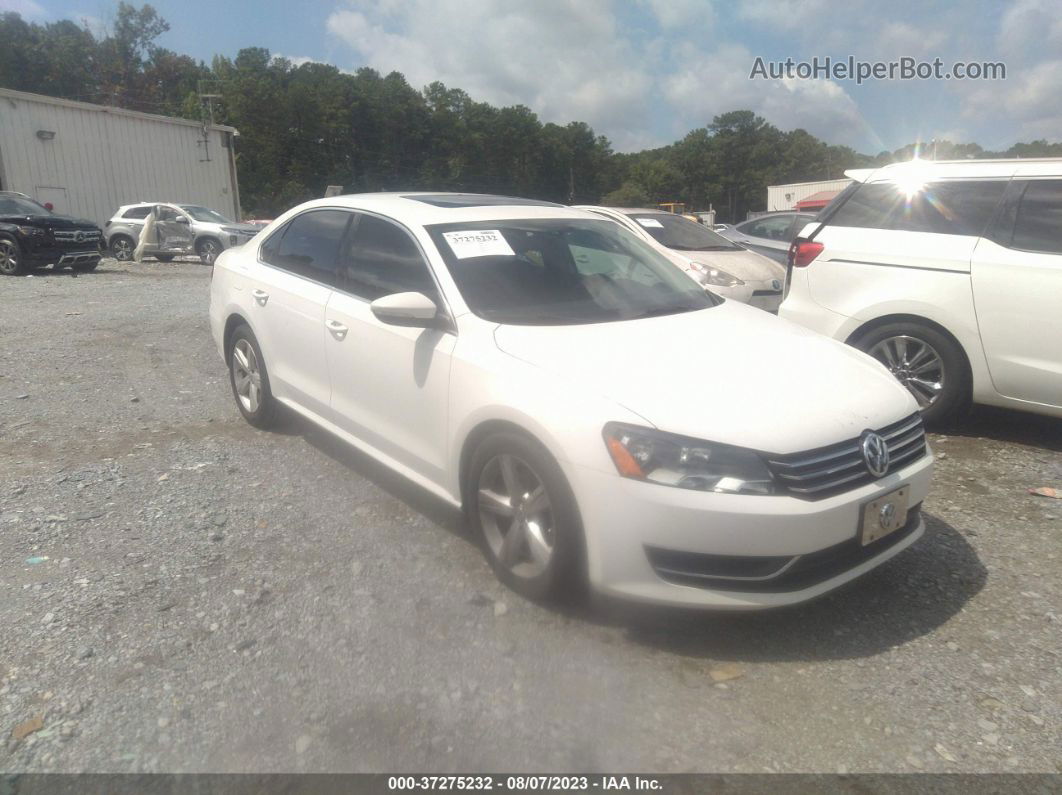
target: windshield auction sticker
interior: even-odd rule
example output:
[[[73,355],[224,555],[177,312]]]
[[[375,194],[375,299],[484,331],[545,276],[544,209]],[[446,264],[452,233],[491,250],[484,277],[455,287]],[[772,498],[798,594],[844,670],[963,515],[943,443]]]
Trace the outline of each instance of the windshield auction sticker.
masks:
[[[444,232],[443,235],[457,259],[491,256],[514,256],[514,252],[498,230],[479,230],[475,231]]]

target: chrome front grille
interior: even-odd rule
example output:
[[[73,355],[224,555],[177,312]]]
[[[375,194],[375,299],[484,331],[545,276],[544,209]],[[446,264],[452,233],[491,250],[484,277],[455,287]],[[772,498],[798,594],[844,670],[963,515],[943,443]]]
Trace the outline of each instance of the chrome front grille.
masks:
[[[862,453],[861,442],[858,438],[810,451],[782,456],[767,456],[767,463],[778,484],[787,492],[806,499],[821,499],[859,486],[877,479],[869,472]],[[889,452],[889,466],[883,477],[911,463],[926,454],[927,449],[925,433],[919,413],[876,431],[886,442]]]
[[[62,243],[98,243],[100,236],[100,230],[75,230],[63,229],[61,230],[54,230],[53,234],[56,241]]]

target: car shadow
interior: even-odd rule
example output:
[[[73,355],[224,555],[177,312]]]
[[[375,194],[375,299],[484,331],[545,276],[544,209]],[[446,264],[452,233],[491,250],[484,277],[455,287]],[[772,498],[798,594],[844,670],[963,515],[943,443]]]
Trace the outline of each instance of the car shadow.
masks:
[[[885,564],[824,597],[801,605],[764,611],[730,612],[652,606],[601,598],[583,598],[566,605],[547,604],[541,607],[564,619],[621,631],[628,641],[685,658],[752,662],[848,659],[873,656],[939,629],[984,587],[988,575],[975,550],[959,531],[935,515],[923,512],[927,527],[924,537]],[[455,536],[476,544],[460,511],[307,420],[291,412],[278,430],[283,433],[300,436],[310,445]]]
[[[622,630],[629,641],[684,657],[746,662],[809,661],[862,658],[875,655],[937,630],[961,610],[984,587],[988,575],[975,550],[960,532],[939,518],[924,513],[927,529],[922,539],[886,563],[828,595],[802,605],[766,611],[746,612],[716,612],[624,604],[608,600],[576,613],[587,620]]]
[[[1056,452],[1062,452],[1062,419],[997,407],[976,406],[964,421],[943,434],[952,437],[983,438],[1035,447]]]

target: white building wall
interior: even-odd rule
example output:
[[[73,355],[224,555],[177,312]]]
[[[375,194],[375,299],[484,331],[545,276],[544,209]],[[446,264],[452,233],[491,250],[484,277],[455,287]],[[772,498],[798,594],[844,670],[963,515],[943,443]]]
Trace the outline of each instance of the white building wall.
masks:
[[[780,211],[793,210],[798,202],[816,193],[824,191],[843,190],[852,180],[846,178],[842,179],[819,181],[772,186],[768,186],[767,211]]]
[[[238,194],[234,164],[228,144],[234,129],[218,125],[206,129],[207,146],[203,146],[204,128],[196,122],[0,89],[0,181],[3,189],[23,192],[41,201],[51,201],[58,213],[83,217],[102,225],[120,205],[144,201],[195,203],[212,208],[234,219],[239,219]],[[41,140],[36,133],[40,130],[54,131],[53,140]]]

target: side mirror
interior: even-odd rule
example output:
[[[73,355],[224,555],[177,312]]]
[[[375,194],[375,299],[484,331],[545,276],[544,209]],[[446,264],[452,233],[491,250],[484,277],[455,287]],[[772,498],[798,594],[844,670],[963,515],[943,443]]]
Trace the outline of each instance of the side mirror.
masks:
[[[376,318],[382,322],[392,325],[423,328],[432,328],[440,325],[438,321],[439,312],[435,302],[422,293],[416,292],[405,292],[384,296],[371,302],[370,308]]]
[[[181,215],[178,215],[175,220],[176,223],[185,225],[189,225],[190,223],[189,219],[185,216]]]

